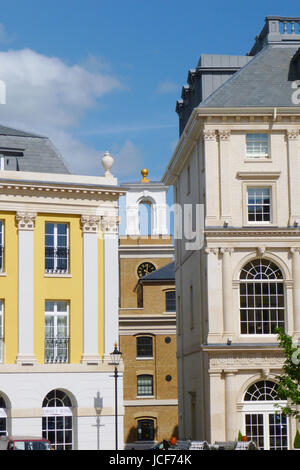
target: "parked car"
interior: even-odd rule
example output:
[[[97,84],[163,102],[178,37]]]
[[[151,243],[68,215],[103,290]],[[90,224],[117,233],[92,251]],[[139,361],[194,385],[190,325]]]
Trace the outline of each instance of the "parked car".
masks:
[[[20,436],[0,436],[0,450],[40,450],[51,450],[51,443],[46,439],[38,437]]]

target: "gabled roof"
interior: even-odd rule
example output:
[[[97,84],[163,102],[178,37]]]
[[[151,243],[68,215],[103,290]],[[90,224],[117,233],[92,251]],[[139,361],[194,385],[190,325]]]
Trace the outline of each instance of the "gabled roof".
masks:
[[[292,64],[292,60],[299,48],[299,45],[292,46],[284,45],[269,45],[263,49],[247,64],[237,72],[206,99],[199,104],[199,108],[242,107],[291,107],[296,105],[292,100],[293,89],[292,88],[292,82],[298,78],[293,74]]]
[[[175,262],[172,262],[159,269],[156,270],[145,276],[141,277],[139,281],[145,282],[152,281],[174,281],[175,283]]]

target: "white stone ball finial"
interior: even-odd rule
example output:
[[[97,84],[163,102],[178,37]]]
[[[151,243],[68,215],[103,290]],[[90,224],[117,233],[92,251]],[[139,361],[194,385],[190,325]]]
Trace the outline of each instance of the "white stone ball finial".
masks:
[[[102,159],[102,165],[105,171],[105,176],[108,177],[112,176],[111,172],[110,171],[114,163],[114,159],[113,158],[110,154],[109,151],[106,151]]]

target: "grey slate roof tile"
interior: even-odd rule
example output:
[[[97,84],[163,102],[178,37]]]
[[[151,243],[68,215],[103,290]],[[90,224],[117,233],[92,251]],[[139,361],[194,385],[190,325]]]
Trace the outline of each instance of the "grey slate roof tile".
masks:
[[[298,45],[293,46],[269,45],[251,59],[252,60],[237,72],[206,99],[200,103],[198,107],[212,108],[229,107],[284,107],[297,106],[292,101],[292,95],[293,91],[292,86],[293,79],[290,75],[291,61],[299,48]]]
[[[5,170],[15,170],[32,172],[53,173],[66,174],[70,172],[63,158],[48,138],[6,127],[0,125],[0,149],[20,149],[24,150],[24,155],[20,157],[8,156],[10,157],[5,157]]]

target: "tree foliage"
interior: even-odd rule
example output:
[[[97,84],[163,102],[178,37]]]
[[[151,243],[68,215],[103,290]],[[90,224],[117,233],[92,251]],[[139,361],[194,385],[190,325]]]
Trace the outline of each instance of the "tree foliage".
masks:
[[[292,337],[286,334],[283,329],[277,329],[276,332],[278,336],[279,345],[284,349],[285,361],[283,367],[283,371],[282,375],[278,377],[278,388],[277,393],[279,398],[283,400],[287,400],[287,405],[282,408],[282,413],[288,416],[292,416],[296,418],[300,421],[300,414],[299,410],[300,406],[300,346],[293,344]]]

